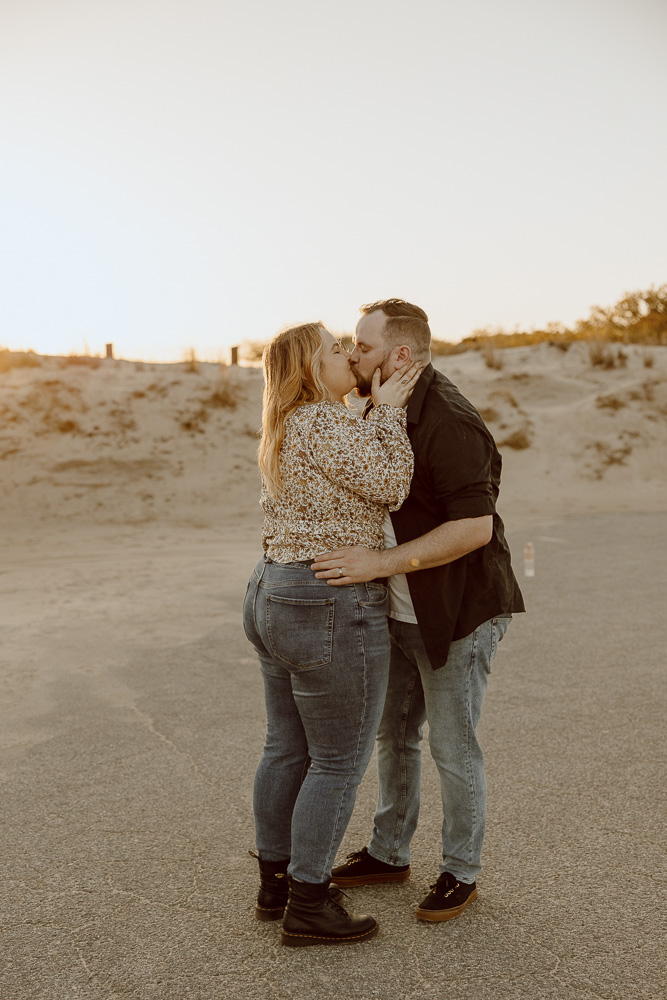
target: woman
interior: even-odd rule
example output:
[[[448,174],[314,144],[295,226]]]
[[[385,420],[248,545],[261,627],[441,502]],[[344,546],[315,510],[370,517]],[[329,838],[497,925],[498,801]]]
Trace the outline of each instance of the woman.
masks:
[[[308,324],[282,332],[265,348],[264,360],[263,432],[259,452],[262,486],[264,556],[252,574],[244,604],[244,630],[258,653],[265,687],[268,735],[255,779],[254,810],[261,885],[255,914],[261,919],[277,919],[284,913],[281,942],[291,946],[358,941],[374,935],[378,923],[370,916],[350,916],[335,900],[341,892],[329,886],[332,864],[351,815],[357,788],[370,758],[386,692],[389,657],[386,587],[380,581],[332,588],[316,578],[309,565],[316,553],[349,544],[381,549],[384,506],[396,511],[408,495],[414,461],[406,431],[405,406],[420,373],[420,365],[408,365],[380,385],[379,371],[373,379],[373,408],[365,420],[345,406],[345,397],[356,384],[347,353],[321,324]]]

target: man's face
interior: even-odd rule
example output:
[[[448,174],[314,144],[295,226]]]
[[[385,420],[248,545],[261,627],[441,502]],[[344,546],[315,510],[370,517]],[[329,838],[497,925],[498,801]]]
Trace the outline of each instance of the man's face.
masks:
[[[370,397],[372,378],[375,371],[379,367],[381,384],[395,372],[398,366],[392,359],[397,350],[386,347],[383,333],[386,317],[381,309],[362,316],[357,325],[354,339],[355,346],[350,358],[350,366],[357,379],[357,394],[362,397]]]

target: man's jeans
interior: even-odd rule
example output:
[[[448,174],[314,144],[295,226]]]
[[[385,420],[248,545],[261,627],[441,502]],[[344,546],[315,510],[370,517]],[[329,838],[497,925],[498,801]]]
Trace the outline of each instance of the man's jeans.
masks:
[[[387,622],[388,599],[386,586],[376,582],[332,588],[314,576],[309,562],[278,564],[265,557],[253,571],[244,603],[244,628],[259,657],[264,682],[267,718],[266,744],[255,777],[254,804],[257,849],[262,860],[275,861],[291,858],[288,873],[303,882],[321,883],[330,877],[332,865],[352,812],[357,788],[370,759],[385,700],[390,656],[390,643]],[[309,756],[312,760],[302,785],[302,775]]]
[[[377,739],[379,782],[379,799],[369,851],[372,856],[386,863],[404,865],[409,864],[409,845],[417,825],[419,809],[421,752],[420,747],[424,723],[428,718],[430,750],[440,775],[443,811],[441,872],[451,872],[460,882],[472,883],[481,869],[481,853],[486,817],[486,784],[483,755],[476,733],[493,658],[512,616],[502,615],[484,623],[468,636],[452,643],[446,665],[433,671],[416,625],[390,620],[391,660],[387,700]]]

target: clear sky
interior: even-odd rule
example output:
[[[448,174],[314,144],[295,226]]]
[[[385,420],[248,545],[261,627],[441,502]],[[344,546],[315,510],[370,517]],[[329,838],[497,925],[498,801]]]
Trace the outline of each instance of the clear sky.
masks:
[[[52,353],[101,349],[111,340],[119,357],[177,361],[192,346],[200,357],[215,359],[233,342],[267,339],[286,324],[321,318],[335,333],[353,329],[361,302],[397,295],[425,307],[435,336],[456,341],[481,326],[526,327],[584,317],[592,304],[612,304],[626,291],[667,281],[667,58],[667,2],[652,0],[262,0],[0,0],[0,345]]]

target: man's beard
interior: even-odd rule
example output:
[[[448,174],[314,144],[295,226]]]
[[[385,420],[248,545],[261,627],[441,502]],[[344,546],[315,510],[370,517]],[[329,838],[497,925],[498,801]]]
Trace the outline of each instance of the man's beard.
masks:
[[[358,396],[362,398],[367,398],[371,396],[372,392],[372,373],[370,378],[361,375],[355,365],[351,365],[352,371],[357,380],[357,384],[356,391]],[[392,373],[385,372],[385,365],[389,355],[388,353],[380,364],[380,384],[383,384]]]

